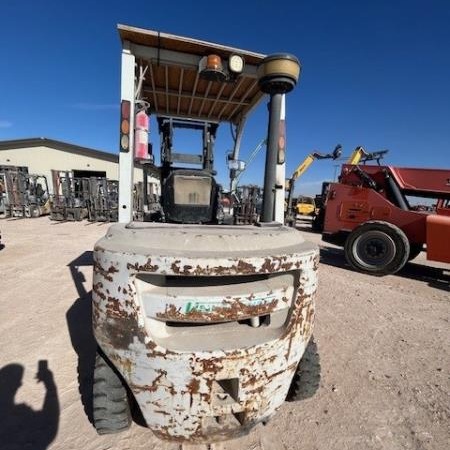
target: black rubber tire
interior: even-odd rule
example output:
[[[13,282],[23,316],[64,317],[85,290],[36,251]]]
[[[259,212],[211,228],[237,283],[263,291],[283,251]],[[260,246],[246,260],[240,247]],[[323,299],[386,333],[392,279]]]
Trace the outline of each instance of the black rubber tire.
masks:
[[[382,221],[369,221],[355,228],[347,237],[344,248],[345,256],[348,263],[356,270],[378,276],[396,273],[405,265],[408,260],[410,252],[410,246],[409,241],[404,232],[398,227],[392,224]]]
[[[98,433],[102,435],[116,433],[123,431],[129,428],[132,421],[127,388],[116,370],[103,354],[101,350],[97,350],[94,373],[93,394],[93,413],[94,425]]]
[[[321,376],[321,372],[320,359],[314,337],[311,338],[301,359],[297,367],[285,400],[289,402],[304,400],[313,396],[319,388]]]
[[[408,261],[410,261],[417,257],[423,250],[423,244],[411,243],[410,244],[410,251],[408,259]]]

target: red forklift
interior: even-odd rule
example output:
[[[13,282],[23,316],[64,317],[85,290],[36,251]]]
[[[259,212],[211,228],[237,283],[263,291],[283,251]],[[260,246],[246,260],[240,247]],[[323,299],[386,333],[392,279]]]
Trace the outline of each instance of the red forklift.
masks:
[[[326,201],[323,235],[324,241],[343,246],[348,263],[356,270],[376,275],[392,274],[402,269],[405,264],[417,256],[422,250],[426,250],[428,260],[450,263],[450,169],[404,168],[380,165],[359,165],[343,164],[338,182],[329,185]],[[425,208],[416,208],[409,203],[411,198],[433,199],[432,206]]]

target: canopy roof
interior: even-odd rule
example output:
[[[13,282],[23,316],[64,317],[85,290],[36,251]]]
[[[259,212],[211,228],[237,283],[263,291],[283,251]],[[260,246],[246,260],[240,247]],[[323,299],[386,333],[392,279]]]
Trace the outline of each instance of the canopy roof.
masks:
[[[148,67],[142,87],[141,97],[150,102],[150,111],[155,114],[216,122],[225,121],[236,123],[260,102],[264,94],[259,90],[257,76],[257,67],[266,55],[194,39],[123,25],[117,25],[124,49],[128,48],[136,56],[137,66]],[[198,65],[201,58],[210,54],[220,55],[225,66],[231,54],[241,55],[245,62],[244,71],[233,81],[208,81],[199,76]]]

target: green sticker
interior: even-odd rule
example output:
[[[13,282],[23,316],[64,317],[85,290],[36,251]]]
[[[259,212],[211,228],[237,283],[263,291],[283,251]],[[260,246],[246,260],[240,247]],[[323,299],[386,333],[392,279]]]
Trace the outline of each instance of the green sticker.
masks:
[[[217,308],[231,308],[231,302],[200,302],[193,300],[186,302],[184,309],[184,313],[187,314],[194,312],[205,313],[209,313],[213,312]],[[262,305],[269,302],[275,298],[275,295],[270,295],[264,297],[256,298],[243,302],[247,306],[257,306]]]

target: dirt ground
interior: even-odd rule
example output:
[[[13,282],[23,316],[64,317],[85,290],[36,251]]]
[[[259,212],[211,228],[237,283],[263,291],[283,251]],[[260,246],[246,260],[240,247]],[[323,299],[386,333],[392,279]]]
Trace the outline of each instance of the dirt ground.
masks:
[[[366,449],[449,449],[450,389],[449,266],[428,263],[423,253],[397,275],[377,278],[353,272],[345,264],[341,250],[320,242],[320,236],[309,232],[308,224],[298,224],[302,233],[322,248],[315,334],[321,358],[322,376],[320,388],[313,398],[297,403],[286,403],[266,426],[257,426],[248,437],[211,446],[221,450]],[[95,242],[106,232],[107,224],[51,222],[48,218],[22,220],[2,220],[0,226],[4,247],[0,253],[0,448],[7,450],[75,449],[92,450],[180,449],[178,445],[160,441],[148,430],[137,425],[121,435],[98,436],[90,422],[89,391],[95,345],[90,329],[91,251]]]

